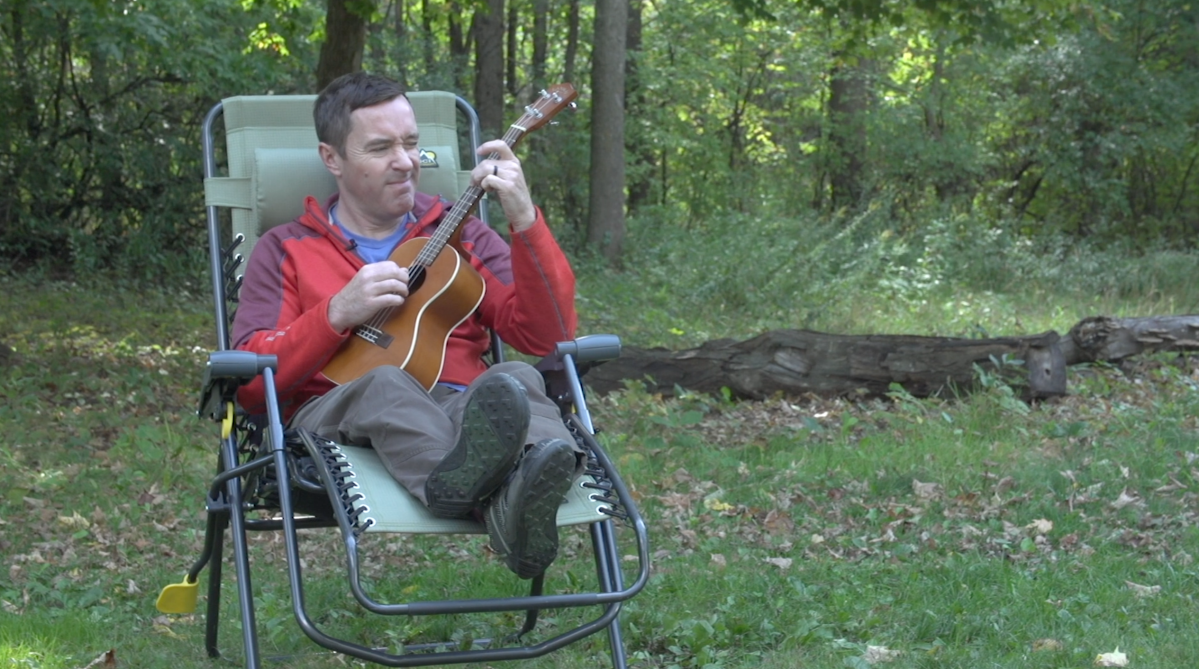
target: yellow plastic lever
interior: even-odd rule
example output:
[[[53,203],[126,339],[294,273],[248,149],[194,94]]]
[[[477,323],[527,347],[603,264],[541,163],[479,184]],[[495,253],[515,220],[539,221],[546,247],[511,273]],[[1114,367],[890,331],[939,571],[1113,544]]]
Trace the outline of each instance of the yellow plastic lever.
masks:
[[[223,439],[227,439],[231,435],[234,421],[234,406],[233,402],[228,402],[226,415],[222,422],[221,437]]]
[[[176,584],[171,584],[163,588],[156,602],[156,607],[160,612],[172,614],[188,614],[194,612],[197,604],[198,588],[198,580],[185,575],[184,582]]]

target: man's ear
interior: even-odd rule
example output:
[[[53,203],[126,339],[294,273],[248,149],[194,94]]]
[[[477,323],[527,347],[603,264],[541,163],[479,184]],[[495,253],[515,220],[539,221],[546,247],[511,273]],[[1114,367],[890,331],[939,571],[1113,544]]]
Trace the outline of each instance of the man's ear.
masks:
[[[331,174],[336,178],[340,178],[342,174],[341,161],[341,157],[333,146],[327,143],[321,142],[318,146],[318,151],[323,162]]]

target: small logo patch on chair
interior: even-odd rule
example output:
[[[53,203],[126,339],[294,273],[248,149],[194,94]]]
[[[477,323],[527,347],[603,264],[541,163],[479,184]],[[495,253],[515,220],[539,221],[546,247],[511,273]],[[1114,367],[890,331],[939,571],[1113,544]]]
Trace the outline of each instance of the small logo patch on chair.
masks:
[[[437,153],[432,150],[421,148],[419,155],[421,168],[436,168],[439,166],[437,160]]]

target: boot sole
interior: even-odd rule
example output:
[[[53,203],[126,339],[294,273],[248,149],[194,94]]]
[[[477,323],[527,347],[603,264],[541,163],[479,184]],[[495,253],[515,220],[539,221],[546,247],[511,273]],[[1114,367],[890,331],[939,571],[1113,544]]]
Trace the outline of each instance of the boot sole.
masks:
[[[492,377],[473,390],[464,414],[459,438],[455,447],[432,472],[426,484],[426,497],[430,512],[439,517],[456,518],[466,516],[501,485],[514,466],[528,430],[530,414],[524,388],[513,378],[505,374]]]
[[[531,462],[521,462],[524,489],[506,512],[509,522],[515,525],[512,545],[508,544],[498,531],[494,505],[488,508],[489,520],[487,524],[493,547],[504,554],[507,566],[521,579],[528,579],[541,575],[557,557],[559,541],[557,522],[558,510],[574,477],[576,466],[576,457],[566,445],[548,452]]]

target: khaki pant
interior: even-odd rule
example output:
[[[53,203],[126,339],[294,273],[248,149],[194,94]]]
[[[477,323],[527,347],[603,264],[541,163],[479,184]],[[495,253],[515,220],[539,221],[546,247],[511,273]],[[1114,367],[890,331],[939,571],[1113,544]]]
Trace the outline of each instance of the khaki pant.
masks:
[[[563,423],[559,409],[546,395],[543,378],[533,367],[523,362],[507,362],[493,366],[462,393],[438,385],[429,393],[411,375],[394,366],[380,366],[352,382],[339,386],[322,396],[308,401],[294,414],[289,426],[303,427],[322,437],[344,445],[373,447],[393,477],[425,505],[425,482],[432,471],[456,444],[463,415],[472,390],[478,382],[495,373],[506,373],[517,379],[527,390],[531,416],[526,443],[533,444],[549,438],[562,438],[579,451],[572,436]]]

